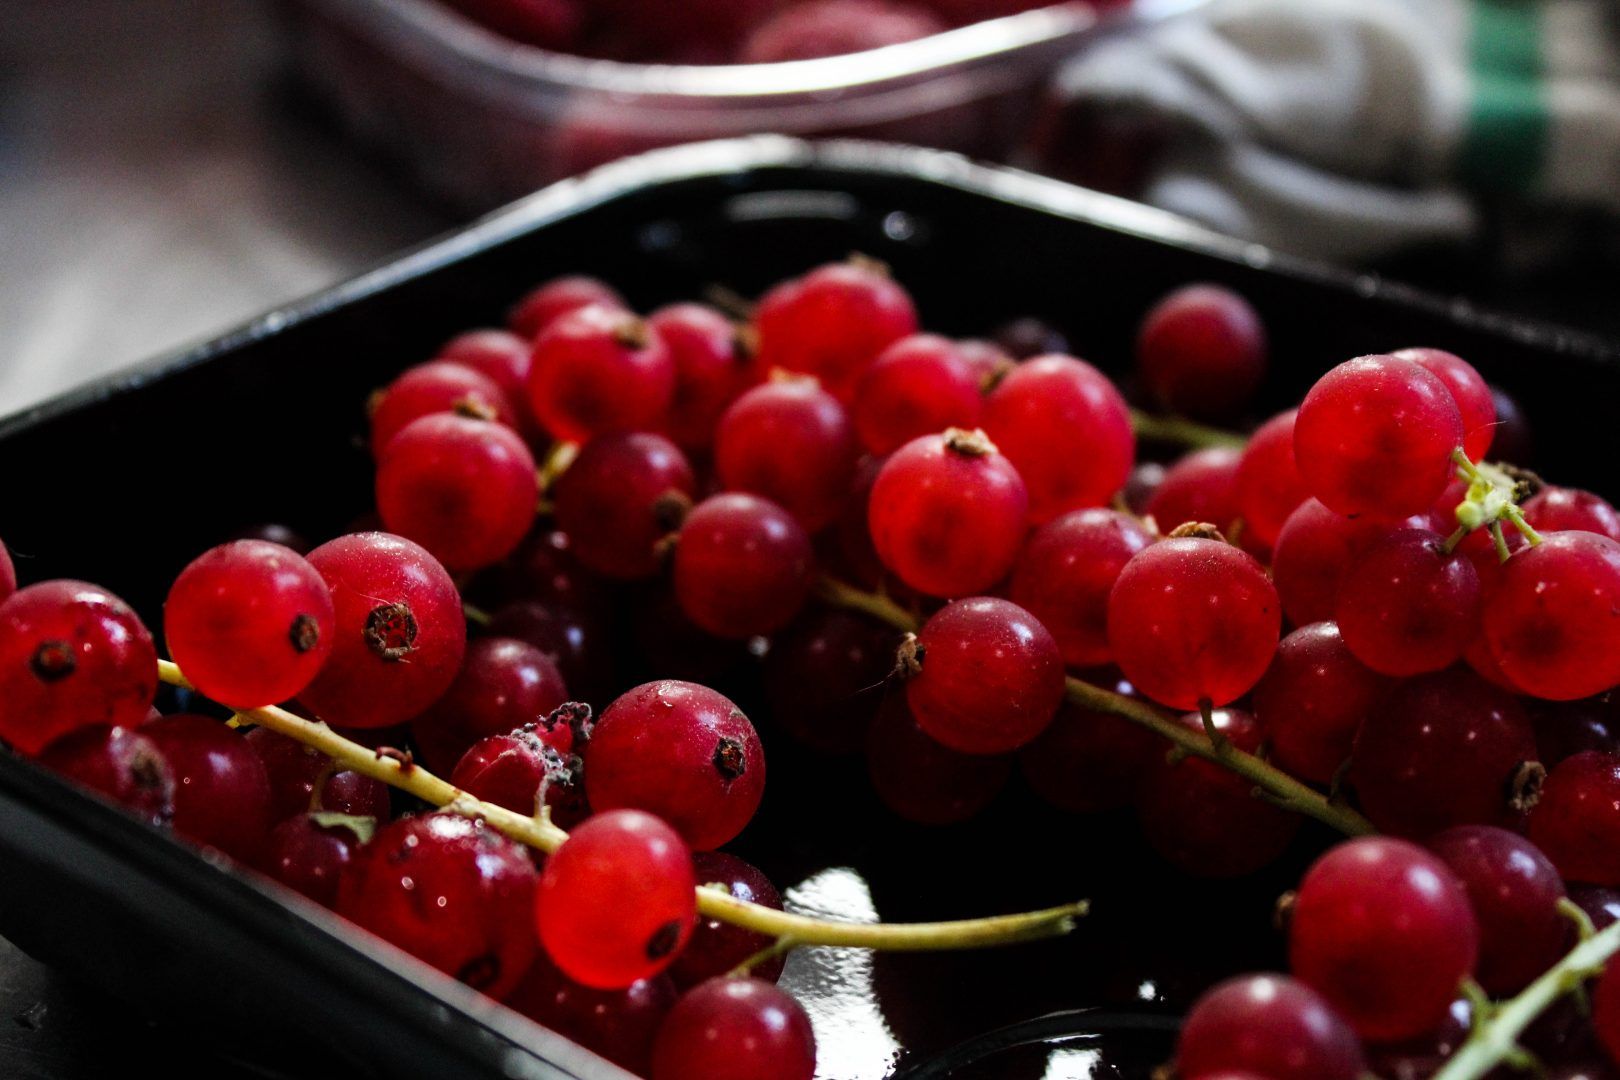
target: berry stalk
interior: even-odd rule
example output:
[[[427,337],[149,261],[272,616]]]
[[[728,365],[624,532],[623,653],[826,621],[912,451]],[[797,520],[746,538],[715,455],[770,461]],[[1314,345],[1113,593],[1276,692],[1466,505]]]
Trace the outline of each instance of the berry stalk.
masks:
[[[1172,715],[1156,707],[1070,676],[1066,679],[1065,697],[1079,707],[1118,716],[1148,729],[1174,744],[1178,751],[1213,762],[1255,783],[1257,795],[1280,807],[1315,819],[1351,837],[1376,831],[1366,818],[1256,756],[1239,750],[1223,740],[1213,745],[1205,734],[1185,728]],[[885,596],[868,592],[829,578],[823,578],[818,585],[818,593],[826,603],[865,613],[903,632],[916,632],[918,619]]]
[[[1219,447],[1241,449],[1248,443],[1245,436],[1178,417],[1157,416],[1135,409],[1131,409],[1131,425],[1139,438],[1185,446],[1192,449]]]
[[[1083,901],[1031,912],[977,919],[922,923],[854,923],[820,919],[772,909],[736,898],[719,889],[698,886],[698,908],[703,914],[761,934],[791,941],[794,946],[831,946],[903,951],[928,951],[979,948],[1066,935],[1089,910],[1089,902]],[[570,835],[543,816],[531,817],[474,798],[401,755],[396,756],[355,743],[320,722],[307,720],[275,706],[240,711],[236,716],[285,735],[330,757],[338,767],[377,779],[454,813],[482,820],[515,841],[548,853],[558,850]],[[185,689],[195,689],[178,666],[160,658],[157,675],[162,682]]]

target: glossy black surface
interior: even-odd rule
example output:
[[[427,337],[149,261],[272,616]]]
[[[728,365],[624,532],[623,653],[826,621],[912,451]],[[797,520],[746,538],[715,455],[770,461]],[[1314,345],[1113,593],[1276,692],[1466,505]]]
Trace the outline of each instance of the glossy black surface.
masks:
[[[1322,369],[1356,354],[1422,343],[1456,350],[1518,396],[1537,425],[1537,465],[1564,482],[1609,488],[1608,428],[1620,398],[1616,349],[1591,337],[1476,313],[1466,306],[1280,260],[1137,207],[1017,174],[978,169],[946,155],[764,139],[670,151],[557,187],[439,244],[194,352],[0,423],[0,526],[26,580],[68,575],[99,581],[130,599],[155,627],[166,583],[195,553],[253,522],[280,520],[315,538],[335,534],[370,503],[371,461],[358,442],[367,392],[459,330],[493,322],[531,284],[562,271],[601,274],[644,308],[723,285],[748,296],[804,267],[858,250],[885,260],[916,297],[930,329],[980,335],[1016,315],[1039,314],[1065,330],[1080,355],[1121,374],[1138,317],[1162,292],[1193,279],[1225,281],[1251,297],[1269,324],[1276,362],[1263,410],[1295,399]],[[1241,884],[1186,881],[1152,860],[1127,816],[1080,820],[1043,809],[1016,782],[985,816],[959,829],[931,830],[896,823],[867,790],[858,764],[813,759],[775,737],[746,663],[726,687],[756,716],[768,742],[772,782],[760,817],[736,846],[805,909],[890,921],[988,914],[1092,897],[1094,913],[1069,940],[973,954],[899,956],[814,951],[794,956],[786,978],[816,1016],[826,1077],[1031,1077],[1073,1075],[1145,1077],[1170,1046],[1166,1019],[1212,979],[1281,962],[1270,903],[1328,837],[1309,829],[1284,864]],[[340,1057],[357,1076],[614,1075],[541,1032],[385,951],[386,963],[330,919],[315,920],[10,758],[0,761],[0,934],[147,1011],[207,1025],[214,1037],[302,1072],[326,1073]]]

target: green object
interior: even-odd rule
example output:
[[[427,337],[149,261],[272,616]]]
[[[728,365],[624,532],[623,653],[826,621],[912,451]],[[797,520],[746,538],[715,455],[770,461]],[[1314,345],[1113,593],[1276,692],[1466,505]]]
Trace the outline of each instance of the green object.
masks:
[[[1469,115],[1458,164],[1463,178],[1469,185],[1486,190],[1525,192],[1536,188],[1545,163],[1550,123],[1545,96],[1542,9],[1537,0],[1473,0],[1468,62],[1474,79]]]

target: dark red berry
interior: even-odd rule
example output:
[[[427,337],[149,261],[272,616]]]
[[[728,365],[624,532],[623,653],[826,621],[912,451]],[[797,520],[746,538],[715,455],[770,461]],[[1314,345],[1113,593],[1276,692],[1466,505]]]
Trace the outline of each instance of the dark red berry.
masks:
[[[1566,892],[1557,870],[1540,849],[1519,834],[1490,826],[1474,825],[1454,827],[1431,837],[1426,845],[1448,865],[1465,887],[1479,926],[1480,952],[1476,978],[1487,993],[1496,996],[1513,995],[1554,964],[1566,949],[1572,924],[1557,907]]]
[[[806,0],[778,13],[762,24],[745,41],[740,54],[743,63],[765,64],[845,55],[915,40],[944,30],[947,26],[925,9],[895,0]]]
[[[773,943],[769,936],[746,930],[714,918],[700,915],[688,944],[668,971],[678,987],[686,989],[713,977],[724,975]],[[782,899],[776,888],[761,871],[741,859],[723,852],[700,852],[693,855],[694,874],[699,884],[721,887],[734,898],[777,910],[782,910]],[[784,968],[785,957],[777,956],[749,968],[750,976],[770,982],[776,982]]]
[[[1461,553],[1445,551],[1443,537],[1424,529],[1400,529],[1380,539],[1359,557],[1342,580],[1334,612],[1346,647],[1369,668],[1389,676],[1405,676],[1438,671],[1456,662],[1479,635],[1483,592],[1473,564]]]
[[[893,669],[899,634],[887,626],[849,612],[827,609],[809,611],[773,641],[763,669],[770,719],[804,745],[824,753],[847,754],[860,751],[867,730],[883,699],[887,677]]]
[[[744,638],[778,631],[795,617],[807,600],[814,582],[814,553],[803,527],[782,508],[762,497],[739,493],[711,496],[688,514],[677,539],[674,564],[674,586],[682,611],[706,632],[725,638]]]
[[[1297,626],[1334,619],[1342,579],[1362,555],[1397,526],[1370,518],[1347,518],[1331,510],[1315,499],[1307,499],[1287,518],[1273,548],[1272,570],[1276,588],[1289,620]],[[1426,514],[1403,523],[1409,527],[1428,527],[1432,524]]]
[[[793,997],[771,983],[751,978],[714,978],[688,991],[666,1018],[655,1043],[652,1080],[766,1080],[811,1080],[816,1070],[816,1042],[808,1016]]]
[[[946,825],[968,820],[987,807],[1005,786],[1011,772],[1011,758],[966,754],[947,748],[924,733],[912,717],[903,694],[891,693],[872,724],[867,737],[867,768],[872,784],[882,802],[901,818],[924,825]]]
[[[271,826],[271,790],[265,766],[241,733],[212,718],[193,715],[175,715],[152,721],[141,728],[141,734],[153,742],[169,765],[175,781],[173,827],[177,833],[200,845],[215,848],[248,865],[255,863]]]
[[[1095,667],[1113,659],[1107,638],[1107,604],[1112,588],[1125,564],[1154,539],[1134,517],[1116,511],[1098,508],[1067,513],[1034,530],[1026,543],[1014,569],[1009,592],[1010,598],[1037,618],[1056,638],[1065,664],[1078,667]]]
[[[271,831],[261,858],[261,867],[268,876],[327,908],[335,907],[343,873],[364,840],[356,831],[364,819],[345,821],[345,815],[322,813],[302,813],[284,820]]]
[[[527,724],[541,723],[570,696],[556,665],[542,650],[527,642],[508,637],[486,637],[470,642],[457,678],[431,709],[411,722],[423,763],[438,774],[446,774],[473,743],[490,736],[507,734]],[[545,740],[565,754],[573,749],[572,735],[564,724]]]
[[[1243,454],[1234,448],[1216,447],[1190,452],[1168,468],[1146,505],[1146,512],[1165,534],[1186,523],[1211,523],[1223,530],[1230,530],[1240,515],[1236,497],[1236,478]]]
[[[529,402],[540,422],[558,438],[583,442],[597,435],[657,429],[670,405],[675,389],[675,361],[660,337],[646,322],[616,306],[593,304],[566,313],[553,320],[536,340],[529,386]]]
[[[543,954],[538,956],[520,984],[504,998],[507,1005],[555,1032],[639,1076],[650,1074],[652,1047],[662,1021],[680,996],[677,987],[664,975],[639,980],[622,989],[597,990],[569,979]]]
[[[555,665],[570,696],[587,701],[605,700],[620,684],[617,680],[609,625],[600,614],[587,614],[571,608],[529,600],[519,600],[505,605],[492,613],[488,631],[492,636],[514,638],[535,646]]]
[[[1306,625],[1283,638],[1268,670],[1253,691],[1253,708],[1269,743],[1273,762],[1291,774],[1316,783],[1328,784],[1350,758],[1353,742],[1362,723],[1395,684],[1393,680],[1368,669],[1346,648],[1335,623],[1323,622]]]
[[[168,825],[174,813],[175,778],[166,758],[153,741],[135,729],[99,726],[79,728],[50,743],[39,755],[39,762],[58,774],[127,808],[141,819],[157,825]]]
[[[1524,503],[1523,511],[1526,521],[1537,530],[1544,533],[1563,531],[1587,531],[1620,541],[1620,511],[1600,496],[1579,489],[1548,486]]]
[[[1319,994],[1301,982],[1283,975],[1257,974],[1227,979],[1200,997],[1186,1016],[1177,1042],[1176,1061],[1177,1074],[1190,1080],[1227,1074],[1252,1075],[1270,1080],[1358,1080],[1367,1071],[1362,1049],[1354,1031]]]
[[[671,440],[651,433],[604,435],[588,442],[553,488],[555,522],[571,538],[578,560],[593,571],[615,579],[636,580],[655,576],[665,563],[665,540],[678,530],[692,504],[698,486],[685,456]]]
[[[918,334],[900,340],[887,348],[863,374],[856,389],[852,410],[853,422],[867,453],[887,455],[915,438],[953,428],[976,429],[982,409],[982,376],[961,354],[959,346],[948,339],[932,334]]]
[[[448,778],[455,787],[480,800],[529,816],[537,813],[544,788],[544,804],[550,808],[553,820],[563,829],[570,829],[587,816],[579,758],[557,749],[540,726],[531,724],[508,734],[490,736],[470,746]]]
[[[1160,300],[1144,317],[1136,342],[1136,360],[1149,391],[1167,408],[1176,413],[1206,419],[1228,419],[1243,409],[1261,382],[1267,367],[1267,337],[1257,312],[1241,295],[1218,285],[1200,284],[1182,287]]]
[[[1529,823],[1529,838],[1546,854],[1567,881],[1611,887],[1620,886],[1620,755],[1598,751],[1583,751],[1564,760],[1548,773]]]
[[[842,404],[810,378],[777,379],[747,391],[734,401],[719,421],[714,444],[715,468],[721,484],[727,489],[752,493],[767,498],[791,512],[809,533],[818,531],[836,519],[848,498],[859,452],[855,431]]]
[[[1143,777],[1165,755],[1166,745],[1160,736],[1123,718],[1108,713],[1096,712],[1065,703],[1047,729],[1018,754],[1023,776],[1035,792],[1052,805],[1072,813],[1088,813],[1111,810],[1132,804],[1137,798]],[[1121,684],[1122,693],[1130,690],[1129,684]]]
[[[648,323],[668,345],[676,367],[676,384],[666,423],[668,436],[678,445],[690,451],[705,450],[712,445],[721,415],[742,393],[760,381],[761,373],[746,335],[719,312],[702,305],[685,303],[663,308],[649,316]]]
[[[276,823],[315,810],[386,821],[390,815],[390,798],[388,786],[380,781],[349,770],[339,770],[332,759],[295,739],[264,727],[257,727],[247,733],[244,740],[258,756],[265,768],[270,792],[270,821]],[[317,784],[321,787],[319,801],[314,797]]]
[[[624,301],[612,287],[597,279],[584,276],[565,276],[548,281],[525,295],[508,315],[508,324],[514,332],[532,341],[558,318],[579,308],[594,304],[626,309]]]

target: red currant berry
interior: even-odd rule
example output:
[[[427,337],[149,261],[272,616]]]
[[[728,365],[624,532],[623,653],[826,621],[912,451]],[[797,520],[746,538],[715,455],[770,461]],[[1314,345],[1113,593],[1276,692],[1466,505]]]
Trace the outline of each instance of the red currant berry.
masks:
[[[1277,538],[1272,563],[1274,582],[1290,621],[1297,625],[1334,619],[1341,581],[1361,556],[1395,528],[1391,524],[1367,518],[1350,518],[1337,514],[1315,499],[1307,499],[1289,516]],[[1403,524],[1409,527],[1429,527],[1427,516],[1414,517]]]
[[[964,754],[946,747],[924,733],[912,716],[903,695],[895,694],[886,699],[866,738],[868,774],[881,801],[899,817],[922,825],[946,825],[966,821],[984,810],[1006,785],[1011,773],[1011,758]]]
[[[270,821],[276,823],[315,810],[386,821],[390,815],[390,789],[383,782],[349,770],[339,770],[332,759],[297,740],[264,727],[257,727],[248,732],[244,740],[258,756],[265,769],[270,791]],[[314,796],[317,785],[321,787],[319,799]]]
[[[1466,455],[1475,462],[1482,460],[1492,444],[1497,421],[1494,397],[1490,387],[1472,366],[1454,354],[1439,349],[1418,347],[1403,349],[1391,354],[1396,358],[1413,362],[1424,368],[1443,382],[1457,405],[1463,428],[1463,445]]]
[[[496,383],[514,409],[520,411],[525,434],[539,435],[537,425],[527,410],[527,384],[532,365],[532,350],[529,340],[503,330],[486,329],[471,331],[458,335],[441,346],[437,359],[470,367]]]
[[[271,789],[264,765],[242,734],[209,717],[179,714],[154,720],[140,728],[168,763],[175,781],[173,826],[176,832],[197,844],[218,849],[245,864],[254,864],[271,827]]]
[[[1043,355],[1070,353],[1071,346],[1068,338],[1054,326],[1042,319],[1031,317],[1015,318],[1001,326],[993,334],[994,344],[1004,351],[1009,358],[1020,361]]]
[[[669,306],[649,315],[648,323],[669,347],[676,369],[676,384],[666,423],[668,437],[686,450],[706,450],[712,445],[720,417],[736,398],[760,381],[760,371],[745,335],[721,313],[703,305],[686,303]]]
[[[535,600],[555,608],[585,613],[611,606],[612,595],[604,583],[585,567],[578,557],[577,546],[568,535],[558,530],[541,529],[531,535],[506,563],[481,575],[478,581],[486,600],[492,607],[514,599]]]
[[[587,791],[592,808],[603,810],[630,807],[651,812],[671,824],[693,849],[716,849],[736,837],[751,820],[763,793],[766,776],[765,757],[752,723],[729,699],[711,689],[688,682],[667,680],[643,684],[618,698],[602,715],[587,750]]]
[[[1337,626],[1329,621],[1306,625],[1283,638],[1269,669],[1253,691],[1253,710],[1266,734],[1274,763],[1293,775],[1312,782],[1327,784],[1351,755],[1353,741],[1362,723],[1388,692],[1394,681],[1367,668],[1346,648]]]
[[[1537,530],[1544,533],[1563,531],[1587,531],[1620,541],[1620,511],[1601,497],[1579,489],[1547,486],[1526,502],[1523,509],[1525,520]]]
[[[1289,410],[1271,419],[1256,430],[1243,452],[1235,483],[1235,500],[1248,536],[1267,548],[1275,545],[1284,524],[1297,507],[1307,500],[1308,495],[1297,469],[1294,456],[1294,427],[1298,410]]]
[[[892,343],[917,331],[917,313],[907,292],[889,277],[885,268],[866,259],[822,266],[801,278],[780,284],[761,300],[754,320],[758,334],[758,361],[765,371],[775,367],[815,375],[834,396],[848,400],[862,372]]]
[[[1143,549],[1124,566],[1111,593],[1108,606],[1108,638],[1116,661],[1129,681],[1145,696],[1175,709],[1194,709],[1203,701],[1223,706],[1248,692],[1263,675],[1277,647],[1282,615],[1276,593],[1260,565],[1249,555],[1219,540],[1189,536],[1165,540]]]
[[[496,382],[486,375],[466,365],[444,361],[434,361],[410,368],[374,398],[370,417],[372,453],[380,457],[394,437],[412,422],[427,416],[446,413],[513,426],[517,423],[514,406]]]
[[[1555,963],[1565,950],[1572,926],[1557,906],[1566,893],[1555,865],[1530,841],[1506,829],[1477,825],[1452,828],[1431,837],[1426,845],[1449,866],[1466,888],[1480,931],[1480,954],[1476,977],[1488,994],[1506,996],[1518,992]]]
[[[616,675],[608,628],[601,617],[529,600],[521,600],[503,606],[492,613],[488,631],[491,636],[515,638],[539,649],[556,666],[568,695],[578,700],[604,700],[621,684]]]
[[[667,411],[675,389],[675,362],[665,343],[646,322],[616,306],[590,305],[567,313],[554,320],[536,340],[529,386],[529,401],[539,421],[558,438],[582,442],[598,435],[657,428]]]
[[[1201,284],[1180,288],[1159,301],[1145,316],[1136,341],[1137,362],[1147,388],[1160,403],[1173,412],[1204,419],[1227,419],[1244,409],[1263,378],[1267,367],[1267,338],[1257,311],[1241,296],[1219,285]]]
[[[1351,360],[1331,370],[1315,384],[1300,407],[1295,426],[1295,460],[1307,488],[1320,501],[1338,513],[1390,519],[1426,511],[1450,481],[1454,470],[1450,454],[1463,444],[1463,423],[1447,384],[1413,361],[1374,355]]]
[[[490,736],[502,735],[544,719],[568,699],[568,690],[556,665],[542,650],[527,642],[508,637],[486,637],[469,643],[461,668],[450,687],[429,710],[411,722],[411,726],[424,764],[441,775],[449,771],[473,743]],[[565,754],[572,749],[572,735],[565,723],[545,740]]]
[[[675,830],[654,816],[638,810],[610,809],[587,819],[545,863],[536,898],[536,923],[545,952],[562,972],[571,979],[596,989],[618,989],[665,971],[685,945],[696,922],[695,882],[690,853]]]
[[[1004,348],[993,342],[974,339],[965,339],[954,342],[954,348],[957,356],[969,369],[981,393],[1014,366],[1015,360]],[[1066,344],[1063,348],[1037,350],[1038,353],[1066,351]]]
[[[573,541],[578,560],[596,573],[623,581],[655,577],[665,563],[663,541],[678,529],[696,494],[696,480],[685,456],[674,443],[660,435],[640,433],[601,436],[588,442],[554,487],[556,523]]]
[[[1138,791],[1138,817],[1146,840],[1162,857],[1185,873],[1204,878],[1230,878],[1250,874],[1272,863],[1286,850],[1300,828],[1301,818],[1254,797],[1252,783],[1218,765],[1192,756],[1173,763],[1162,755],[1148,768]],[[1258,752],[1263,733],[1252,715],[1235,709],[1218,709],[1211,712],[1215,731],[1241,752]],[[1190,714],[1179,718],[1184,727],[1203,732],[1202,717]]]
[[[535,519],[539,492],[534,458],[521,438],[509,428],[479,420],[444,414],[418,419],[397,434],[380,457],[376,481],[377,506],[385,527],[420,543],[449,569],[470,570],[490,566],[514,552]]]
[[[863,374],[857,385],[852,410],[854,425],[867,452],[885,456],[915,438],[953,428],[977,428],[982,409],[981,376],[961,355],[957,344],[931,333],[906,337],[888,347]]]
[[[1437,1026],[1445,1018],[1461,980],[1474,971],[1478,948],[1478,927],[1463,885],[1441,860],[1411,843],[1379,836],[1345,841],[1317,860],[1301,882],[1290,921],[1290,965],[1295,976],[1318,991],[1368,1041],[1390,1041],[1419,1036]]]
[[[714,918],[700,915],[689,943],[668,971],[670,976],[682,990],[694,986],[710,978],[724,975],[773,943],[769,936],[746,930]],[[783,907],[781,896],[766,876],[744,860],[722,852],[701,852],[693,855],[694,873],[699,884],[720,886],[734,898],[777,910]],[[776,983],[784,967],[786,957],[778,956],[753,966],[749,972],[752,977]]]
[[[792,513],[809,533],[818,531],[838,517],[848,497],[855,473],[858,450],[854,429],[843,406],[812,379],[791,378],[775,380],[745,392],[723,413],[715,437],[715,468],[721,484],[728,489],[754,493],[774,501]]]
[[[1053,355],[1027,360],[1007,374],[985,398],[984,429],[1016,468],[1028,487],[1030,521],[1038,525],[1070,510],[1106,504],[1129,477],[1135,454],[1135,440],[1128,408],[1114,385],[1093,366],[1068,356]]]
[[[678,536],[674,562],[674,587],[682,610],[698,627],[721,638],[743,638],[775,632],[791,621],[808,599],[814,580],[814,553],[803,527],[782,508],[758,496],[736,493],[713,496],[696,506],[687,517]]]
[[[508,324],[513,332],[532,341],[563,315],[590,305],[599,305],[627,310],[627,306],[620,295],[612,287],[597,279],[584,276],[564,276],[549,281],[526,294],[508,315]]]
[[[967,596],[994,586],[1012,570],[1024,538],[1028,501],[1023,481],[1015,468],[982,433],[955,431],[915,439],[887,459],[874,481],[868,504],[869,525],[874,546],[883,564],[911,588],[936,597]]]
[[[543,953],[536,959],[520,984],[505,998],[505,1004],[555,1032],[639,1076],[650,1075],[652,1047],[661,1023],[680,995],[667,975],[637,981],[622,989],[597,990],[569,979]]]
[[[815,1072],[816,1050],[814,1034],[808,1016],[792,996],[770,983],[754,978],[713,978],[687,992],[666,1018],[654,1046],[653,1080],[811,1080]]]
[[[1364,720],[1354,745],[1350,780],[1368,817],[1383,831],[1419,839],[1455,824],[1510,824],[1539,781],[1539,771],[1522,768],[1537,757],[1532,730],[1524,710],[1511,695],[1460,668],[1412,679],[1398,686]]]
[[[1533,442],[1530,424],[1521,407],[1515,399],[1499,387],[1492,387],[1492,397],[1497,420],[1494,439],[1491,445],[1495,459],[1525,465],[1532,461]]]
[[[0,603],[2,603],[14,593],[17,587],[17,580],[13,563],[9,553],[4,543],[0,541]]]
[[[1270,1080],[1357,1080],[1367,1072],[1362,1050],[1354,1031],[1313,989],[1285,975],[1256,974],[1227,979],[1200,997],[1186,1017],[1177,1043],[1176,1064],[1178,1075],[1194,1079],[1231,1073],[1250,1074]]]
[[[974,754],[1004,754],[1028,743],[1050,724],[1064,695],[1064,670],[1057,644],[1045,627],[1028,612],[1004,599],[981,597],[952,602],[928,619],[914,639],[901,648],[901,669],[907,676],[906,693],[911,712],[924,732],[951,749]]]
[[[1482,600],[1480,580],[1473,564],[1460,553],[1445,551],[1442,537],[1424,529],[1400,529],[1383,538],[1362,555],[1342,580],[1335,613],[1345,646],[1368,667],[1385,675],[1404,676],[1442,670],[1460,659],[1471,642],[1479,636]]]
[[[740,55],[742,63],[765,64],[846,55],[915,40],[947,29],[944,23],[927,10],[891,0],[809,0],[782,11],[758,26],[743,44]]]
[[[1065,702],[1048,728],[1018,754],[1022,775],[1037,794],[1049,804],[1071,813],[1092,813],[1116,809],[1134,803],[1145,775],[1166,752],[1162,738],[1152,732],[1115,715],[1087,710]],[[1129,684],[1121,684],[1122,692],[1130,692]]]
[[[447,572],[428,552],[408,540],[381,532],[344,535],[310,552],[309,560],[331,589],[336,619],[332,653],[317,679],[300,695],[300,701],[331,725],[360,728],[390,727],[422,712],[451,686],[465,651],[465,622],[460,597]]]
[[[1576,531],[1549,534],[1544,541],[1513,556],[1505,563],[1484,615],[1484,629],[1490,651],[1506,676],[1526,693],[1554,700],[1571,700],[1596,694],[1620,683],[1620,543],[1595,533]]]
[[[1019,558],[1010,583],[1010,598],[1035,616],[1055,636],[1066,665],[1092,668],[1113,659],[1107,640],[1107,601],[1123,566],[1153,539],[1134,517],[1101,508],[1070,512],[1033,531]]]
[[[200,693],[234,709],[246,709],[279,703],[295,697],[315,677],[330,652],[334,628],[333,602],[322,578],[304,559],[289,549],[265,541],[239,540],[207,551],[183,570],[172,586],[164,610],[165,636],[172,657]]]
[[[1147,504],[1146,511],[1165,533],[1187,523],[1211,523],[1224,530],[1230,528],[1239,516],[1236,494],[1236,478],[1243,454],[1235,449],[1222,447],[1199,450],[1186,455],[1167,469]]]
[[[588,816],[577,757],[563,754],[547,742],[540,726],[532,724],[508,734],[489,736],[470,747],[448,778],[455,787],[478,799],[530,817],[538,811],[542,795],[555,823],[568,830]]]
[[[526,850],[477,821],[444,812],[403,818],[386,826],[356,854],[341,878],[336,910],[351,921],[470,986],[498,998],[517,985],[537,953],[532,914],[537,894],[537,874]]]
[[[340,820],[340,815],[302,813],[284,820],[271,831],[261,861],[263,872],[273,879],[328,908],[335,907],[342,875],[362,843],[362,838],[355,830],[359,822],[350,823]]]
[[[1550,770],[1568,757],[1585,750],[1600,750],[1607,753],[1620,752],[1620,716],[1616,712],[1616,702],[1608,694],[1570,702],[1548,702],[1527,698],[1524,703],[1533,725],[1541,763]]]
[[[888,627],[848,612],[828,609],[810,611],[771,643],[764,670],[765,691],[772,720],[800,743],[823,753],[847,754],[860,752],[867,729],[883,698],[885,680],[893,668],[898,634]]]
[[[79,728],[50,743],[39,755],[39,762],[58,774],[127,808],[136,816],[155,825],[167,825],[174,813],[174,776],[164,755],[148,737],[130,728],[97,726]]]
[[[22,588],[0,605],[0,737],[21,754],[35,755],[54,740],[75,729],[94,725],[134,727],[146,717],[157,688],[156,652],[150,633],[124,601],[95,585],[73,580],[54,580]]]
[[[1549,771],[1529,821],[1529,837],[1551,860],[1567,881],[1611,887],[1620,886],[1620,755],[1598,751],[1584,751],[1568,758]]]

